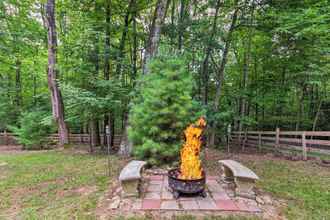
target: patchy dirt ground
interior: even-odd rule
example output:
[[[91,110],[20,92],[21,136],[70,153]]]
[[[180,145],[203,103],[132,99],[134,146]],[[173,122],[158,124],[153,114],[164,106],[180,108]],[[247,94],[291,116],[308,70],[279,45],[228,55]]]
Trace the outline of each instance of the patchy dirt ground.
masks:
[[[0,145],[0,154],[15,154],[22,153],[25,151],[22,151],[22,147],[21,146],[13,145]]]
[[[117,177],[122,162],[113,156],[110,157],[111,165],[110,170],[107,166],[108,157],[100,155],[92,155],[81,152],[77,153],[73,150],[29,151],[22,151],[18,148],[14,149],[7,149],[0,152],[0,161],[6,162],[7,166],[0,170],[0,219],[60,219],[93,219],[95,215],[94,211],[98,199],[109,185],[109,181]]]

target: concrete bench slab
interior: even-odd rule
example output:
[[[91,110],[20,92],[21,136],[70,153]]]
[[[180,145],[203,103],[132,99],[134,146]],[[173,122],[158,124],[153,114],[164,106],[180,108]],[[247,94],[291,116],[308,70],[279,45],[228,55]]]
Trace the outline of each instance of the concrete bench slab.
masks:
[[[238,162],[231,160],[221,160],[217,161],[222,165],[223,172],[226,179],[232,179],[235,183],[236,187],[235,192],[235,194],[239,196],[251,198],[255,198],[255,193],[253,192],[253,188],[255,184],[255,181],[259,179],[259,177],[251,170]]]
[[[133,160],[126,165],[121,172],[119,176],[119,180],[123,189],[124,195],[125,197],[132,196],[138,197],[139,195],[139,187],[142,177],[141,173],[144,167],[147,163],[144,161]]]
[[[235,177],[247,178],[249,179],[258,180],[259,178],[253,171],[236,161],[230,160],[219,160],[219,164],[220,163],[224,166],[228,167],[231,171]]]

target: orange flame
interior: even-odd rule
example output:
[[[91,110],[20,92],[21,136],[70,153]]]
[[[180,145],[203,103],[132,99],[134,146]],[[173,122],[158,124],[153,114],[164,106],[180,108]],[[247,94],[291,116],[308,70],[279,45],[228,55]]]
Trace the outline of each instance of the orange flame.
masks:
[[[180,173],[181,171],[180,178],[183,179],[198,179],[202,178],[202,171],[201,162],[199,158],[199,154],[201,149],[202,142],[201,138],[202,138],[203,129],[204,129],[206,125],[206,121],[202,116],[195,124],[191,124],[190,126],[186,128],[185,132],[184,132],[186,140],[181,150],[181,158]]]

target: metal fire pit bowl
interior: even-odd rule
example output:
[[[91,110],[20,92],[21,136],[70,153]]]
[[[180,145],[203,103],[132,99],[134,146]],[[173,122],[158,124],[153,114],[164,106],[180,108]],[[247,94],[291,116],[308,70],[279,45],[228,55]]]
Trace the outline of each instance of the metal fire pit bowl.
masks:
[[[168,184],[172,191],[173,195],[176,199],[181,195],[179,194],[187,194],[191,195],[196,194],[203,196],[201,197],[206,197],[205,188],[206,180],[204,171],[203,171],[201,179],[187,180],[183,179],[179,179],[180,171],[176,168],[177,169],[172,169],[168,171]]]

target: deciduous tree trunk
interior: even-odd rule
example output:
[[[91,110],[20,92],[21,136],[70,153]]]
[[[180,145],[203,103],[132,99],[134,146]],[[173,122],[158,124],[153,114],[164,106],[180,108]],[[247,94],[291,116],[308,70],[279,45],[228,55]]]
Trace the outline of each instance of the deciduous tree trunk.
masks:
[[[217,80],[216,93],[213,108],[214,113],[218,113],[219,107],[221,95],[222,84],[224,80],[224,72],[227,61],[228,54],[230,47],[232,37],[232,33],[234,29],[237,19],[238,9],[235,9],[234,13],[232,18],[231,25],[228,32],[225,44],[225,47],[222,56],[221,62],[217,72]],[[211,130],[210,138],[209,142],[210,146],[214,146],[215,144],[215,136],[217,124],[216,120],[212,123]]]
[[[95,119],[91,119],[89,124],[90,140],[90,152],[93,152],[95,147],[99,145],[100,144],[99,140],[100,138],[99,134],[99,130],[98,121]]]
[[[99,34],[100,28],[96,26],[94,26],[94,34],[93,38],[94,44],[94,48],[92,49],[90,59],[91,63],[94,63],[94,75],[93,77],[96,81],[98,78],[100,66],[99,63]],[[96,146],[100,146],[101,142],[100,138],[99,125],[99,120],[96,116],[92,118],[92,122],[90,123],[91,129],[90,127],[91,137],[91,150],[92,152],[92,148]],[[99,5],[95,0],[95,14],[99,14],[100,13],[100,9]],[[91,86],[91,91],[95,90],[95,86]]]
[[[106,1],[105,6],[105,45],[104,52],[105,50],[104,59],[104,78],[105,80],[109,80],[110,76],[110,28],[111,22],[110,24],[111,18],[111,1]]]
[[[15,113],[15,119],[17,119],[18,120],[20,113],[22,101],[22,94],[21,77],[21,62],[19,58],[16,58],[15,65],[16,70],[15,79],[15,100],[14,98],[16,110]]]
[[[109,0],[105,2],[105,37],[104,56],[104,79],[109,81],[110,77],[110,37],[111,13],[111,1]],[[104,138],[103,136],[104,141],[104,145],[108,145],[108,139],[106,135],[106,126],[108,126],[112,131],[111,127],[112,129],[111,121],[113,121],[111,118],[112,114],[110,113],[104,115],[104,124],[103,128]],[[110,136],[109,140],[113,140],[113,137]],[[110,146],[112,146],[112,143],[110,143]],[[109,134],[112,135],[112,133]]]
[[[321,110],[323,100],[321,99],[318,106],[317,111],[314,118],[312,127],[312,131],[315,131],[316,129],[317,124]]]
[[[149,71],[149,70],[147,66],[149,61],[156,55],[158,51],[158,47],[160,36],[161,27],[164,22],[166,14],[166,11],[170,0],[158,0],[157,2],[151,27],[149,37],[143,62],[143,73],[148,75]],[[128,121],[127,117],[125,117],[124,122],[124,126],[125,126],[121,142],[120,144],[119,155],[124,156],[129,156],[133,147],[133,145],[128,139],[127,133],[128,127]]]
[[[201,76],[200,76],[203,80],[203,90],[204,88],[203,95],[203,101],[206,106],[208,102],[208,90],[209,74],[208,70],[209,64],[209,59],[211,55],[212,49],[212,42],[214,38],[215,33],[216,33],[217,22],[221,1],[219,0],[217,1],[216,10],[214,17],[211,31],[210,36],[207,43],[204,60],[203,61],[201,71]]]
[[[56,63],[57,41],[56,31],[55,8],[55,0],[48,0],[46,4],[46,24],[48,31],[48,86],[51,94],[52,110],[54,119],[58,126],[59,142],[60,146],[62,146],[69,143],[69,133],[68,128],[65,121],[64,106],[62,98],[61,92],[58,86],[58,71],[56,68]]]
[[[154,15],[151,26],[148,40],[147,42],[143,65],[143,73],[148,75],[149,71],[148,67],[148,63],[158,52],[158,47],[160,38],[161,26],[163,25],[166,15],[166,11],[169,4],[168,4],[170,0],[158,0],[157,3],[155,10]]]
[[[300,128],[301,130],[301,124],[304,114],[304,103],[307,87],[306,85],[302,85],[301,94],[300,98],[297,100],[299,100],[298,107],[299,107],[298,112],[296,124],[296,126],[295,130],[298,131],[299,131]]]
[[[243,67],[243,71],[242,88],[244,92],[243,97],[241,100],[240,111],[239,131],[241,132],[243,129],[243,123],[242,119],[245,117],[247,108],[247,103],[246,94],[245,94],[247,86],[248,80],[249,71],[250,59],[251,48],[252,34],[252,28],[254,9],[254,1],[253,1],[251,9],[251,16],[249,21],[248,34],[246,41],[247,42],[244,41],[245,46],[246,48],[244,50]]]
[[[132,14],[132,28],[133,46],[132,63],[132,77],[133,85],[135,85],[135,81],[137,74],[137,56],[138,50],[137,52],[138,45],[137,32],[136,23],[136,19],[137,13],[136,2],[134,1],[133,9]]]
[[[180,15],[179,19],[178,34],[178,49],[181,50],[183,45],[183,40],[184,28],[184,24],[186,16],[186,5],[188,1],[186,0],[181,0],[180,5]]]
[[[125,45],[126,37],[128,32],[129,22],[129,15],[130,15],[133,8],[132,7],[135,3],[134,4],[135,0],[130,0],[127,10],[124,20],[124,28],[122,34],[120,43],[119,48],[117,59],[116,74],[116,76],[119,76],[121,73],[122,61],[124,54]],[[122,80],[124,81],[124,76],[122,76]]]

